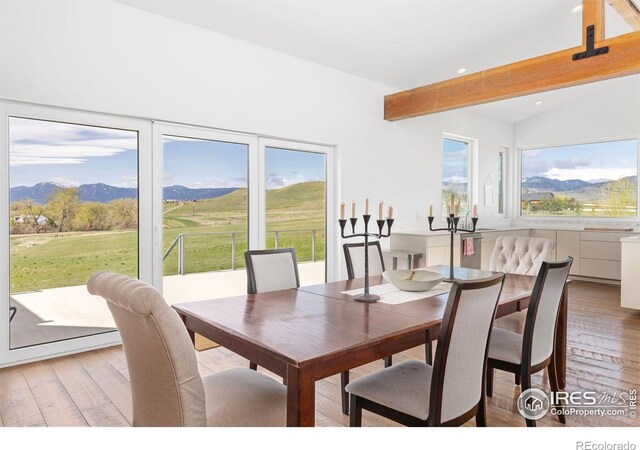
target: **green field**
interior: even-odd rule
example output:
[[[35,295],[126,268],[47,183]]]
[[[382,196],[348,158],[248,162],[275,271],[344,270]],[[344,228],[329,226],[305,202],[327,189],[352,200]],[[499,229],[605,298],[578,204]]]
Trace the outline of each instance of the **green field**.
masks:
[[[137,276],[137,231],[111,231],[107,232],[86,232],[33,234],[12,236],[10,242],[11,280],[11,293],[84,284],[91,273],[98,270],[109,270]],[[185,234],[185,273],[232,269],[231,232],[236,232],[236,268],[245,267],[243,254],[247,247],[247,189],[241,189],[215,199],[184,203],[164,203],[164,240],[163,251],[167,249],[179,234]],[[266,192],[267,248],[274,248],[275,231],[280,229],[278,247],[295,247],[298,261],[310,261],[312,257],[311,232],[285,231],[303,229],[318,229],[316,236],[316,260],[324,260],[325,238],[324,200],[325,196],[324,182],[306,182]],[[169,275],[178,274],[177,245],[164,261],[164,274]],[[192,233],[225,233],[229,234],[193,236]]]

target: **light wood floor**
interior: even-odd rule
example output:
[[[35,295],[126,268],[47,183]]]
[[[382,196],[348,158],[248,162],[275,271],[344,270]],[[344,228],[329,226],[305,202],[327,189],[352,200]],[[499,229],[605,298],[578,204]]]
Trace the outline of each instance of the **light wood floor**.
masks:
[[[133,420],[127,368],[121,346],[0,370],[0,426],[129,426]],[[640,312],[619,308],[620,291],[619,287],[574,281],[571,288],[569,314],[567,391],[592,390],[611,393],[637,388],[640,380]],[[515,400],[521,391],[513,383],[512,375],[496,372],[494,395],[488,402],[488,422],[490,426],[524,426],[524,421],[515,408]],[[341,413],[338,375],[317,383],[316,408],[316,422],[318,426],[348,426],[348,417]],[[200,372],[205,375],[234,367],[247,367],[248,361],[222,348],[198,352]],[[640,421],[624,417],[568,417],[567,426],[639,426]],[[365,412],[363,418],[363,426],[396,426],[389,421]],[[381,361],[351,371],[353,379],[383,368]],[[411,358],[422,359],[425,352],[422,347],[394,356],[396,362]],[[561,426],[557,419],[547,416],[537,422],[541,426]],[[535,375],[533,385],[548,389],[547,376]]]

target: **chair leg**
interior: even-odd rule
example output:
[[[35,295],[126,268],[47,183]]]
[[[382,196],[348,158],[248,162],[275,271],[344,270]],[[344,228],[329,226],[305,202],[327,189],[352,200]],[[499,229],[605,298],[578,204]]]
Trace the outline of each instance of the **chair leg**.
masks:
[[[351,394],[350,399],[351,408],[350,419],[350,427],[361,427],[362,423],[362,408],[360,404],[359,399],[355,394]]]
[[[252,370],[257,371],[257,364],[253,362],[250,362],[249,367]]]
[[[384,367],[387,368],[392,366],[392,356],[388,356],[384,358]]]
[[[493,393],[493,389],[494,371],[495,369],[489,367],[487,371],[486,389],[486,393],[487,397],[491,398]]]
[[[520,373],[515,373],[514,377],[516,386],[517,385],[521,385],[521,377]]]
[[[342,409],[342,413],[349,416],[350,404],[349,399],[349,395],[346,391],[346,386],[349,382],[349,372],[347,371],[341,373],[341,389]]]
[[[521,374],[521,388],[522,392],[523,392],[531,388],[531,374],[527,372]],[[527,428],[528,427],[536,427],[536,421],[531,419],[525,419]]]
[[[554,395],[556,399],[559,391],[559,387],[556,370],[554,362],[554,355],[552,355],[551,362],[547,368],[550,386],[551,391]],[[561,412],[558,415],[559,422],[566,425],[566,419],[563,413],[564,409],[563,400],[558,399],[557,404],[553,405]]]
[[[478,411],[475,418],[476,418],[476,426],[479,427],[485,427],[487,426],[486,417],[486,399],[484,395],[482,395],[481,398],[479,405]]]
[[[425,362],[429,365],[433,365],[432,336],[433,331],[430,329],[428,330],[427,331],[427,341],[425,344]]]

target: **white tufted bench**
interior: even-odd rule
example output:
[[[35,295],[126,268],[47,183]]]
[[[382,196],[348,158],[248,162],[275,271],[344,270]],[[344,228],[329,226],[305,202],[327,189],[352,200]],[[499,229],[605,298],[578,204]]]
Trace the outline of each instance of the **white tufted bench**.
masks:
[[[551,261],[555,245],[553,241],[546,239],[503,236],[497,238],[490,262],[490,270],[498,272],[537,276],[543,261]],[[494,326],[523,335],[526,316],[526,310],[494,320]]]

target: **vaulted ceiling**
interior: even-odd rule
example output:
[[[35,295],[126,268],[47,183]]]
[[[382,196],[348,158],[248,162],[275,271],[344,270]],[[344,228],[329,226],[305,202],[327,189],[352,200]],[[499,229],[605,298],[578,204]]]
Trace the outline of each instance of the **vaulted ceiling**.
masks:
[[[411,88],[458,76],[457,70],[463,68],[470,73],[579,45],[581,41],[581,13],[573,11],[580,0],[240,0],[113,0],[124,4],[250,42],[320,64],[401,89]],[[579,90],[545,94],[545,104],[532,109],[530,101],[513,102],[520,114],[507,106],[482,105],[478,111],[512,122],[540,112],[554,104],[574,98]],[[606,11],[607,38],[633,30],[608,4]]]

